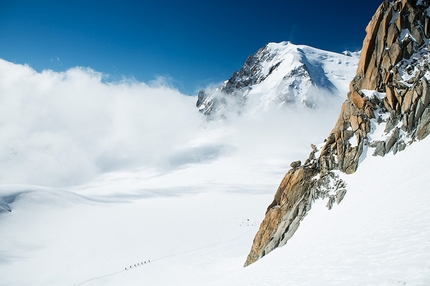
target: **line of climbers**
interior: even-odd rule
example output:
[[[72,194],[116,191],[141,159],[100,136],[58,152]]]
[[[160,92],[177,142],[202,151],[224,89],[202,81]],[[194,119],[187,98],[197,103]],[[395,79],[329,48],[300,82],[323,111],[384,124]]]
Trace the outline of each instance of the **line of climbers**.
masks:
[[[125,267],[125,270],[128,270],[138,266],[141,266],[142,265],[151,263],[151,260],[146,261],[142,262],[129,266],[130,267]]]

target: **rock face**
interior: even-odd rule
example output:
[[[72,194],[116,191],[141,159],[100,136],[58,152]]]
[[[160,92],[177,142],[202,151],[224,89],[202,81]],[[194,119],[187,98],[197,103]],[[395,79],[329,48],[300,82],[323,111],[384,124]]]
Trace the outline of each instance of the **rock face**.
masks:
[[[257,51],[254,55],[250,55],[240,70],[236,72],[215,91],[204,90],[200,91],[196,105],[202,113],[210,119],[225,116],[228,112],[241,113],[245,107],[255,106],[302,104],[309,107],[317,106],[317,98],[313,95],[334,94],[341,96],[348,90],[348,82],[346,78],[351,78],[355,75],[355,71],[358,61],[358,55],[349,53],[343,54],[333,53],[301,45],[295,45],[289,42],[270,43]]]
[[[373,150],[373,156],[384,156],[391,151],[395,154],[417,140],[422,140],[430,134],[430,62],[429,53],[430,19],[429,1],[397,0],[395,1],[383,1],[368,25],[356,74],[350,85],[346,100],[342,106],[339,118],[325,142],[319,149],[312,145],[312,152],[304,165],[294,163],[282,181],[275,195],[274,201],[269,205],[265,217],[255,238],[245,266],[255,262],[277,247],[284,245],[297,229],[302,219],[311,208],[312,202],[317,199],[328,199],[327,206],[330,210],[335,202],[339,203],[346,194],[346,184],[338,178],[337,171],[350,174],[355,172],[364,153]]]

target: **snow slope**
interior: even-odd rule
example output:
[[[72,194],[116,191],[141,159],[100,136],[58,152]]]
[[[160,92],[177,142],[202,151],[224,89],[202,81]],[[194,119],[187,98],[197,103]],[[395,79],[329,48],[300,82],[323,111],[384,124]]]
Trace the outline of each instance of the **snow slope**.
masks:
[[[253,86],[247,95],[252,100],[258,100],[260,105],[269,105],[274,103],[291,102],[296,102],[305,103],[310,106],[317,105],[324,101],[324,97],[339,96],[343,98],[343,95],[347,93],[350,79],[354,77],[358,59],[358,54],[349,56],[321,50],[304,45],[295,45],[289,42],[283,42],[279,43],[269,43],[267,46],[268,53],[271,54],[270,61],[264,61],[262,64],[262,73],[265,74],[265,80]],[[278,62],[279,64],[269,75],[269,72]]]
[[[391,154],[384,157],[367,157],[354,175],[342,175],[348,185],[348,192],[343,202],[329,211],[325,208],[325,203],[320,201],[313,205],[312,210],[303,221],[299,229],[285,247],[277,249],[263,259],[234,275],[229,276],[208,285],[286,285],[360,285],[430,285],[430,196],[427,183],[430,140],[414,144],[395,156]]]

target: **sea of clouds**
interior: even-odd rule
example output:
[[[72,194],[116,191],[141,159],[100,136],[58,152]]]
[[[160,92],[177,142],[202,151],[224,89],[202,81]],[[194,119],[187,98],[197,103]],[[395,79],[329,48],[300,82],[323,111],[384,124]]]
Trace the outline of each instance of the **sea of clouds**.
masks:
[[[254,165],[258,165],[258,160],[285,160],[285,165],[296,158],[304,160],[303,155],[310,152],[309,144],[322,142],[335,122],[342,100],[337,99],[318,109],[300,108],[275,108],[251,114],[231,115],[228,119],[209,122],[195,108],[196,97],[182,94],[161,80],[145,83],[129,79],[113,83],[106,80],[106,76],[89,68],[76,67],[63,72],[46,71],[37,72],[29,66],[0,60],[0,178],[0,184],[26,184],[56,187],[63,187],[85,184],[100,175],[112,172],[129,170],[142,167],[168,171],[191,165],[211,163],[223,157],[234,157],[238,160],[250,160],[255,157]],[[283,153],[291,154],[292,158],[278,158]]]

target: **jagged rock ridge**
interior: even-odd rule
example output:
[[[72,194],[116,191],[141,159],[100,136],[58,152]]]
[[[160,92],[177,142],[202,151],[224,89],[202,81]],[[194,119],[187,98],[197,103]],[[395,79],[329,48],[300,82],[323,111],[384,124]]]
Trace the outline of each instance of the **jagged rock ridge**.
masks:
[[[346,194],[346,185],[337,175],[338,171],[350,174],[355,172],[364,154],[370,151],[375,156],[383,156],[390,152],[397,153],[416,140],[423,140],[430,132],[430,69],[429,48],[430,26],[430,10],[428,1],[398,0],[396,1],[384,1],[377,10],[367,27],[356,75],[351,83],[347,98],[342,107],[338,121],[328,137],[320,148],[313,146],[312,151],[305,164],[293,163],[291,170],[287,172],[279,187],[256,236],[246,262],[246,266],[256,261],[277,247],[285,245],[299,226],[300,222],[309,210],[315,199],[328,198],[327,207],[331,208],[335,202],[339,203]]]
[[[202,113],[211,118],[223,116],[229,111],[240,113],[245,106],[262,106],[290,104],[303,104],[313,108],[317,103],[316,95],[321,97],[323,94],[338,95],[344,94],[347,90],[348,81],[354,76],[358,58],[356,53],[339,54],[325,51],[302,45],[295,45],[289,42],[280,43],[269,43],[254,54],[249,56],[242,68],[236,72],[215,91],[203,90],[199,92],[196,105]]]

